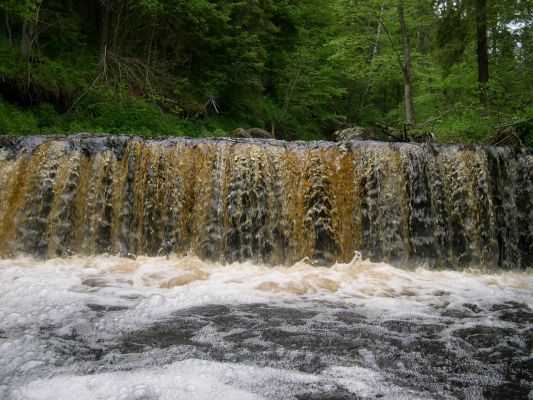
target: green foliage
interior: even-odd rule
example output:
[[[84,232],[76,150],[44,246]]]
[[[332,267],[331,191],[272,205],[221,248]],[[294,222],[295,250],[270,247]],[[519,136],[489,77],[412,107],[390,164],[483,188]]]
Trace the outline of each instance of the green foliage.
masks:
[[[3,10],[11,15],[15,15],[19,17],[24,20],[35,20],[36,16],[35,12],[37,8],[42,4],[42,0],[3,0],[0,4],[0,10]]]
[[[81,131],[157,135],[224,136],[238,127],[274,129],[278,138],[311,140],[330,137],[332,132],[348,125],[373,126],[377,121],[400,130],[405,119],[402,69],[403,39],[398,25],[397,0],[277,0],[255,1],[225,0],[78,0],[2,0],[0,6],[3,17],[0,21],[0,133],[52,133]],[[527,0],[490,2],[487,11],[490,78],[487,90],[488,102],[480,106],[477,79],[475,8],[472,0],[422,2],[418,0],[404,0],[405,19],[411,42],[413,92],[418,124],[409,128],[413,139],[431,130],[440,142],[488,143],[498,127],[513,122],[520,124],[525,142],[530,143],[531,100],[533,92],[531,1]],[[23,42],[30,43],[28,57],[22,57]]]
[[[34,115],[22,111],[17,107],[10,104],[0,97],[0,134],[33,134],[38,131],[37,126],[37,120]]]

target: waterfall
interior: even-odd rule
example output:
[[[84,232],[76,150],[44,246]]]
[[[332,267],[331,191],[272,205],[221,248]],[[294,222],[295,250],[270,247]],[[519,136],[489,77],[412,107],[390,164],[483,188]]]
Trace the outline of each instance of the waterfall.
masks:
[[[528,149],[366,142],[287,142],[270,140],[158,138],[77,135],[66,137],[0,137],[0,256],[5,257],[27,254],[45,258],[77,254],[134,254],[155,255],[192,252],[201,258],[225,262],[251,260],[257,263],[289,265],[306,257],[320,265],[349,261],[358,250],[364,258],[406,266],[425,265],[435,268],[474,268],[486,270],[533,267],[533,152]]]

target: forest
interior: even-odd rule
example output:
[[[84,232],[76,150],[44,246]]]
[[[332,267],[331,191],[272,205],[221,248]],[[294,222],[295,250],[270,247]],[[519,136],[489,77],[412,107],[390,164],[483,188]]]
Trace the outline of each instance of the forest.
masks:
[[[259,127],[273,133],[276,138],[288,140],[331,139],[334,131],[358,125],[372,130],[378,138],[445,143],[533,145],[533,29],[531,0],[133,0],[0,0],[0,134],[47,134],[91,132],[208,137],[225,136],[237,128]]]

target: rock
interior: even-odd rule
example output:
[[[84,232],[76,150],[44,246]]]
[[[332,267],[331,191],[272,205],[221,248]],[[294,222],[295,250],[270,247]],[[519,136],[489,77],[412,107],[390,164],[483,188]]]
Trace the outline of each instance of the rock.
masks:
[[[367,128],[361,127],[353,127],[337,131],[333,135],[334,139],[337,141],[357,140],[359,141],[372,140],[376,140],[371,130]]]
[[[259,128],[252,128],[248,129],[240,128],[236,128],[231,134],[232,137],[237,138],[257,138],[270,139],[274,139],[274,136],[269,132],[263,129]]]
[[[248,132],[246,129],[241,128],[237,128],[231,133],[231,137],[238,138],[250,138],[252,137]]]

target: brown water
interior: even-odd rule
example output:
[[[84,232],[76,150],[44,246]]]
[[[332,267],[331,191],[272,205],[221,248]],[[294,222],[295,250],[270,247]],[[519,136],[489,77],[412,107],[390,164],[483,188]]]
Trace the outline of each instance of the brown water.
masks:
[[[364,258],[407,266],[420,265],[459,269],[470,267],[486,270],[523,268],[533,266],[533,153],[529,150],[512,150],[508,148],[443,146],[363,142],[329,143],[325,142],[297,143],[262,140],[143,139],[132,137],[79,135],[65,138],[30,137],[26,138],[0,137],[0,254],[5,257],[26,253],[47,258],[76,253],[86,255],[107,253],[145,255],[194,253],[202,258],[226,262],[249,260],[276,265],[290,265],[304,257],[323,265],[350,261],[355,251],[361,252]]]

